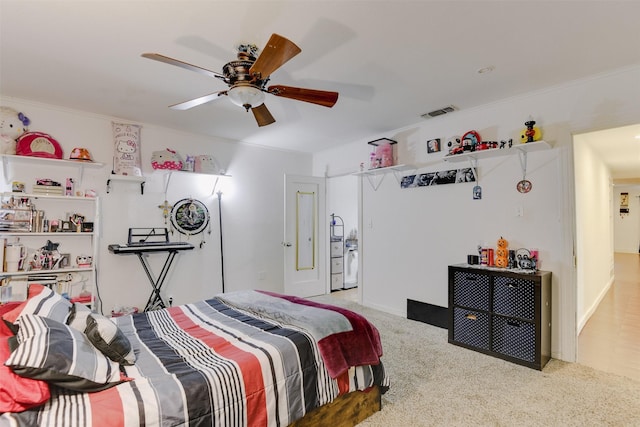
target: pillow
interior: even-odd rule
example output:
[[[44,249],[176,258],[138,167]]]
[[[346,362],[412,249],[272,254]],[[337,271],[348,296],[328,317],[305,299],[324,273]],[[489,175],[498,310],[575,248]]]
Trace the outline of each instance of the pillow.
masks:
[[[0,304],[0,318],[2,318],[4,314],[14,309],[22,303],[20,302],[10,302],[6,303]],[[9,327],[9,325],[14,326],[10,324],[12,323],[6,324],[9,322],[0,321],[0,336],[14,335],[15,333],[14,329]]]
[[[5,321],[15,326],[17,320],[21,315],[28,314],[32,314],[46,317],[64,323],[68,316],[71,306],[70,302],[49,288],[39,284],[30,284],[28,291],[28,299],[17,307],[2,316]]]
[[[90,313],[87,319],[86,328],[84,332],[93,345],[113,361],[126,365],[134,365],[136,358],[129,340],[117,326],[116,324],[106,317],[96,313]]]
[[[47,401],[50,397],[49,385],[44,381],[21,377],[16,374],[8,367],[3,364],[0,367],[0,413],[7,412],[21,412],[32,407],[38,406]],[[8,340],[11,335],[0,335],[0,361],[4,362],[10,356],[10,348]]]
[[[110,360],[91,344],[85,335],[53,319],[30,314],[22,314],[17,321],[19,328],[17,336],[19,344],[4,364],[11,368],[17,374],[23,377],[42,380],[71,390],[88,392],[104,390],[122,382],[122,377],[117,363]]]
[[[84,333],[87,325],[87,317],[91,314],[91,310],[85,305],[81,303],[75,302],[72,306],[68,317],[65,323],[71,327],[79,331]]]

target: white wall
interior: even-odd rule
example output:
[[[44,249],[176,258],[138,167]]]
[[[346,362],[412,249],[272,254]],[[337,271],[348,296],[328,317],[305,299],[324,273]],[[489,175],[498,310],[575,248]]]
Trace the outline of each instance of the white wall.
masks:
[[[614,242],[614,252],[631,253],[637,254],[639,252],[640,236],[640,187],[636,185],[626,185],[620,186],[616,185],[614,188],[613,203]],[[622,216],[619,211],[620,207],[620,193],[627,192],[629,195],[629,214]]]
[[[613,280],[613,251],[612,182],[610,171],[593,150],[586,144],[582,143],[582,137],[578,134],[575,138],[574,157],[576,188],[575,196],[576,204],[576,241],[577,281],[580,285],[577,290],[578,331],[582,329],[588,319],[593,313],[611,285]]]
[[[97,171],[86,169],[82,187],[96,189],[101,197],[102,209],[102,233],[100,243],[99,285],[105,314],[117,304],[143,307],[151,291],[151,287],[136,256],[117,256],[108,252],[107,244],[126,242],[128,227],[163,227],[164,223],[160,206],[166,198],[171,204],[185,198],[193,197],[203,202],[211,214],[211,234],[204,234],[206,241],[203,247],[179,255],[163,289],[164,296],[173,295],[175,305],[207,298],[221,291],[221,271],[217,197],[211,194],[212,182],[210,177],[173,174],[165,197],[163,176],[150,168],[151,151],[173,148],[183,154],[212,154],[232,177],[221,183],[223,234],[224,239],[225,287],[227,291],[254,288],[283,292],[283,251],[281,243],[283,237],[284,173],[310,175],[311,155],[267,149],[236,142],[183,133],[142,123],[141,141],[143,171],[148,176],[143,196],[138,185],[114,181],[110,194],[106,194],[106,181],[111,170],[113,151],[111,122],[119,119],[4,97],[1,104],[23,112],[31,119],[30,130],[48,133],[61,142],[67,159],[72,147],[88,147],[95,161],[105,163],[105,167]],[[54,172],[44,170],[24,171],[24,180],[30,188],[33,175],[44,178]],[[160,271],[164,257],[152,254],[149,258],[155,273]],[[198,246],[201,236],[194,236],[189,240]],[[178,240],[179,236],[174,234],[173,239]]]
[[[534,184],[531,193],[523,195],[515,190],[516,182],[523,177],[517,157],[505,157],[483,161],[479,165],[480,184],[484,191],[482,200],[472,200],[472,184],[455,184],[432,188],[401,189],[393,177],[387,177],[376,192],[363,183],[363,224],[360,259],[363,272],[362,294],[364,304],[405,316],[407,298],[447,307],[447,265],[464,262],[468,253],[472,253],[478,244],[494,245],[499,236],[504,236],[512,247],[538,247],[543,268],[553,272],[552,346],[553,356],[565,360],[575,360],[577,320],[585,314],[575,312],[577,303],[573,251],[575,230],[572,134],[635,123],[640,114],[640,66],[625,69],[472,109],[458,111],[383,135],[373,134],[368,138],[353,142],[340,149],[327,150],[314,156],[314,171],[357,171],[359,163],[367,161],[369,152],[367,141],[383,137],[397,139],[399,163],[416,164],[418,172],[443,170],[451,168],[441,160],[442,154],[426,154],[426,140],[433,138],[445,139],[475,129],[486,140],[517,139],[525,121],[531,115],[542,128],[543,138],[555,148],[529,155],[527,177]],[[515,209],[522,206],[524,217],[516,217]]]

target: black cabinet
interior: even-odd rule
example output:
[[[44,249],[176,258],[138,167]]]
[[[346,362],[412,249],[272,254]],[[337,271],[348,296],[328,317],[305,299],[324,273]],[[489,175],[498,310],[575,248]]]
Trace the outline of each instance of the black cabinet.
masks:
[[[535,369],[541,370],[551,357],[551,272],[541,271],[529,274],[504,270],[475,267],[464,264],[449,266],[449,343],[478,351]]]

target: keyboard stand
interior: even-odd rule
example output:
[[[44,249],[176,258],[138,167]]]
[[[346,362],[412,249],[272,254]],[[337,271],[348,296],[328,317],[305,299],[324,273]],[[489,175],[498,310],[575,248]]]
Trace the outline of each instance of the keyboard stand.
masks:
[[[168,307],[162,297],[160,292],[164,283],[170,268],[178,252],[182,250],[190,250],[195,248],[190,244],[177,247],[169,245],[165,248],[161,246],[154,246],[146,247],[142,246],[134,248],[130,246],[109,245],[109,251],[117,255],[124,255],[133,254],[137,255],[150,283],[152,287],[152,291],[145,306],[144,311],[156,310]],[[168,252],[163,266],[156,280],[146,258],[147,254],[153,252],[157,253],[162,252]]]

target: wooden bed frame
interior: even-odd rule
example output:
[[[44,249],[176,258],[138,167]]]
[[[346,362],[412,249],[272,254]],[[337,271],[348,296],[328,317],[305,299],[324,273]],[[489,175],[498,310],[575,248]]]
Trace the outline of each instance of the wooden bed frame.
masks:
[[[365,419],[377,412],[381,410],[381,391],[379,386],[375,386],[367,391],[356,391],[340,396],[330,403],[314,410],[306,415],[301,419],[289,425],[289,427],[316,427],[320,425],[329,425],[333,427],[353,427]]]

